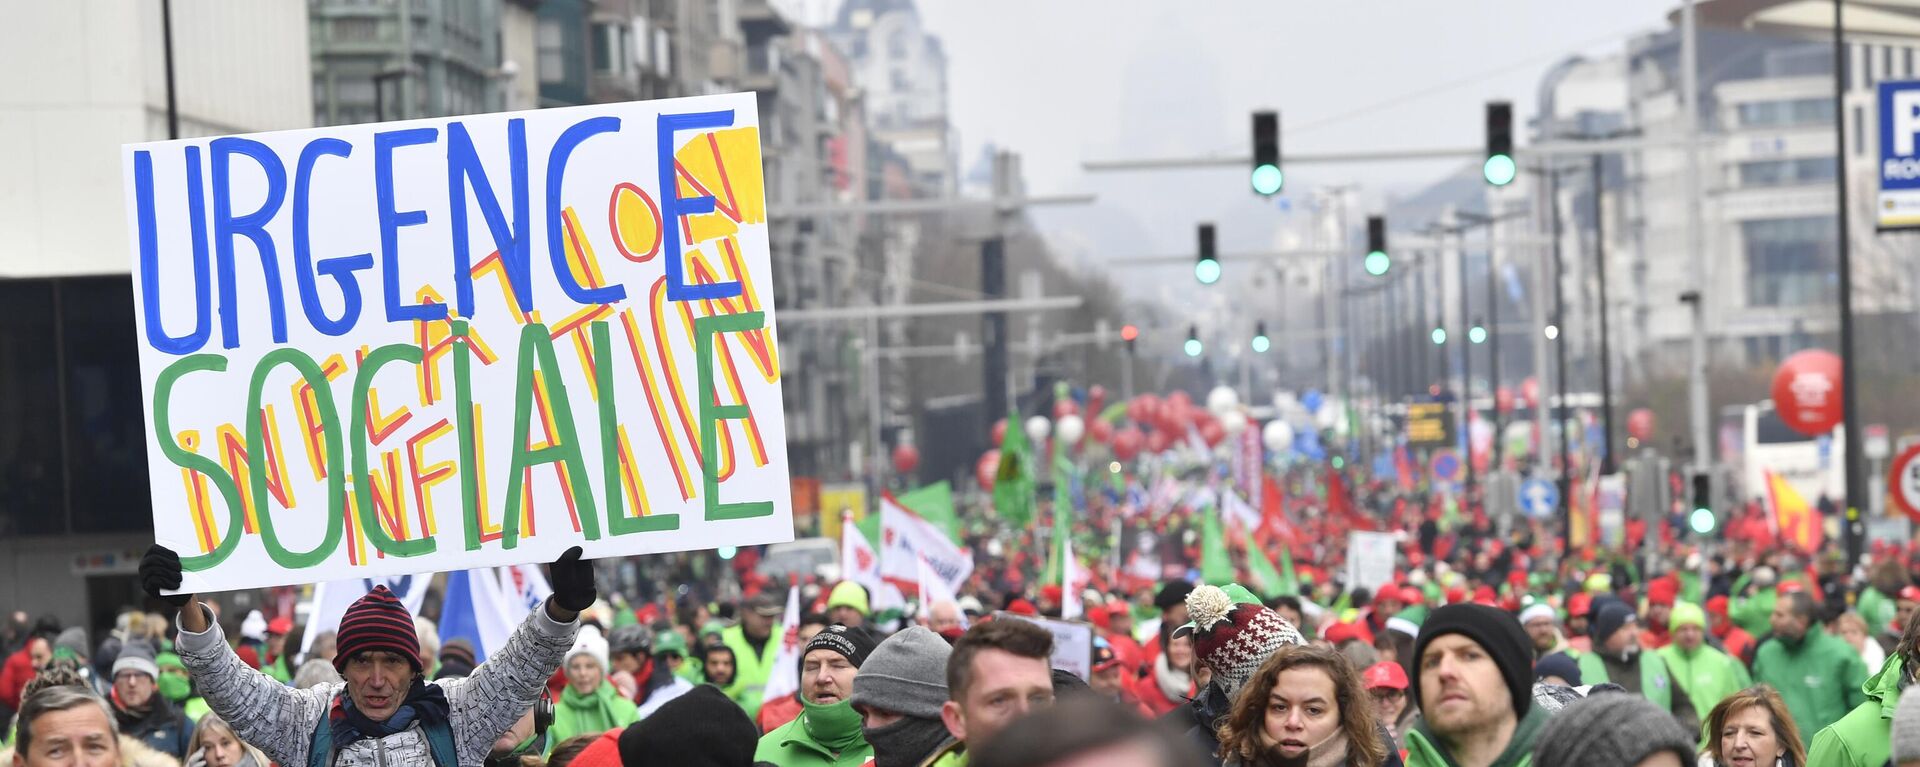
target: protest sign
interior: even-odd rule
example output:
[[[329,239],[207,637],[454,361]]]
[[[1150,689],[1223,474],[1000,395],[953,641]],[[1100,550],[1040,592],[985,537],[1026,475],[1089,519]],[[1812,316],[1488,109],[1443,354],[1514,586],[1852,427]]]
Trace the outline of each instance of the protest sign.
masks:
[[[791,506],[755,97],[728,95],[136,144],[122,148],[133,270],[156,540],[182,554],[185,591],[207,591],[551,561],[570,546],[582,545],[588,558],[790,541]]]
[[[1396,558],[1395,542],[1392,534],[1385,533],[1354,531],[1349,534],[1347,562],[1349,570],[1347,581],[1350,587],[1373,589],[1394,581]]]
[[[1040,625],[1053,635],[1053,651],[1050,661],[1050,667],[1072,672],[1083,680],[1090,679],[1094,631],[1089,623],[1027,616],[1000,611],[995,613],[996,619],[1019,619]]]

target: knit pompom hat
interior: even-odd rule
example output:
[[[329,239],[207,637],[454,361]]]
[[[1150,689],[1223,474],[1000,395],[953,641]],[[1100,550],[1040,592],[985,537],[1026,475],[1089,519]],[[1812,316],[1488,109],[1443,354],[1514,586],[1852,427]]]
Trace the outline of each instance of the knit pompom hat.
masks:
[[[361,652],[370,651],[392,652],[406,658],[416,672],[425,668],[420,656],[420,645],[413,618],[404,605],[383,585],[379,585],[351,605],[343,614],[337,634],[337,651],[333,661],[335,668],[343,673],[348,661]]]
[[[1236,692],[1273,653],[1282,646],[1307,644],[1303,636],[1279,614],[1257,603],[1235,603],[1225,590],[1211,585],[1203,585],[1195,588],[1185,599],[1193,626],[1194,651],[1197,657],[1206,662],[1225,692],[1230,695]]]

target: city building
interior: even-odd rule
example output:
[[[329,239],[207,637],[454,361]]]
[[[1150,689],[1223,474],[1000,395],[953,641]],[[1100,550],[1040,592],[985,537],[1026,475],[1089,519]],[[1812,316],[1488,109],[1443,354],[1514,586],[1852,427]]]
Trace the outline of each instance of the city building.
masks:
[[[502,111],[519,76],[519,61],[510,68],[502,56],[504,5],[514,5],[514,19],[521,20],[526,3],[497,0],[467,0],[463,2],[316,0],[308,4],[311,13],[312,93],[315,122],[319,125],[336,125]],[[523,41],[515,40],[515,49],[524,49]]]
[[[0,65],[17,74],[0,93],[0,302],[9,308],[0,321],[0,609],[54,616],[69,624],[109,625],[116,610],[143,600],[132,577],[139,555],[152,540],[143,400],[140,392],[120,145],[153,140],[310,127],[314,119],[307,5],[222,0],[167,3],[35,3],[16,6],[0,30]]]

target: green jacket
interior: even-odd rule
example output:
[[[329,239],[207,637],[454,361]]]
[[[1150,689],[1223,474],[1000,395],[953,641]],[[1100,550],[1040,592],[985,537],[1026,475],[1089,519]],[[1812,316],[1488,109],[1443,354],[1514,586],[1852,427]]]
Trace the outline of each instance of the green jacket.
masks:
[[[1849,766],[1878,767],[1886,763],[1890,757],[1891,720],[1897,707],[1904,670],[1902,660],[1897,655],[1888,659],[1879,672],[1864,684],[1863,692],[1868,699],[1838,721],[1820,731],[1813,737],[1808,756],[1809,765],[1843,767]]]
[[[1723,652],[1708,645],[1703,644],[1691,653],[1681,650],[1676,643],[1655,651],[1666,665],[1674,679],[1686,692],[1701,721],[1706,722],[1713,707],[1728,695],[1751,686],[1752,682],[1749,672],[1742,663]]]
[[[1513,735],[1507,746],[1489,767],[1529,767],[1536,739],[1549,718],[1548,712],[1534,703],[1517,725]],[[1405,735],[1406,767],[1461,767],[1428,728],[1423,718],[1421,723]]]
[[[734,626],[725,630],[722,635],[723,642],[734,651],[736,667],[735,681],[723,691],[745,710],[750,719],[756,719],[763,697],[764,690],[780,648],[781,643],[778,638],[770,635],[759,653],[753,652],[741,626]]]
[[[1770,618],[1777,599],[1777,592],[1774,588],[1757,591],[1752,597],[1729,599],[1728,619],[1753,636],[1763,636],[1771,631]]]
[[[1756,648],[1751,677],[1755,682],[1769,684],[1780,692],[1801,732],[1817,732],[1833,723],[1867,699],[1861,688],[1869,675],[1861,655],[1843,640],[1827,634],[1817,624],[1810,627],[1800,642],[1790,644],[1777,635]]]
[[[1672,676],[1659,654],[1641,651],[1638,656],[1638,667],[1640,671],[1639,690],[1641,695],[1665,710],[1672,710],[1674,704],[1672,690]],[[1601,684],[1612,681],[1602,656],[1597,652],[1577,653],[1576,659],[1581,673],[1581,682],[1585,685]]]
[[[860,737],[836,756],[828,746],[822,744],[806,727],[807,717],[804,713],[792,721],[767,733],[759,741],[754,757],[756,763],[766,762],[779,767],[858,767],[873,756],[873,747]]]
[[[632,702],[621,697],[612,683],[603,681],[592,695],[579,695],[570,684],[554,704],[554,720],[548,731],[548,750],[576,735],[601,733],[614,728],[623,728],[639,720],[637,708]]]
[[[1875,588],[1869,586],[1861,591],[1854,610],[1867,622],[1869,636],[1876,636],[1887,631],[1895,615],[1897,607],[1895,601]]]
[[[968,756],[965,750],[965,742],[954,740],[935,752],[921,767],[968,767]]]

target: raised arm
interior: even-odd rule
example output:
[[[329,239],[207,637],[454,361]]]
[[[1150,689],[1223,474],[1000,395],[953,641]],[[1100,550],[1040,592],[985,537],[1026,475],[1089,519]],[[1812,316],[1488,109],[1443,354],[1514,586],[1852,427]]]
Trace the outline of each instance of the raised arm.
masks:
[[[500,651],[492,654],[467,678],[445,683],[456,747],[462,764],[478,764],[486,757],[494,742],[539,698],[547,683],[574,642],[579,628],[578,613],[593,603],[597,596],[591,563],[580,561],[581,547],[572,547],[550,566],[554,594],[524,620]]]
[[[310,690],[295,690],[244,664],[228,644],[220,627],[212,621],[207,608],[196,600],[189,602],[180,617],[176,651],[211,709],[229,722],[241,739],[257,747],[279,765],[305,765],[312,735],[330,700],[343,685],[325,684]]]

